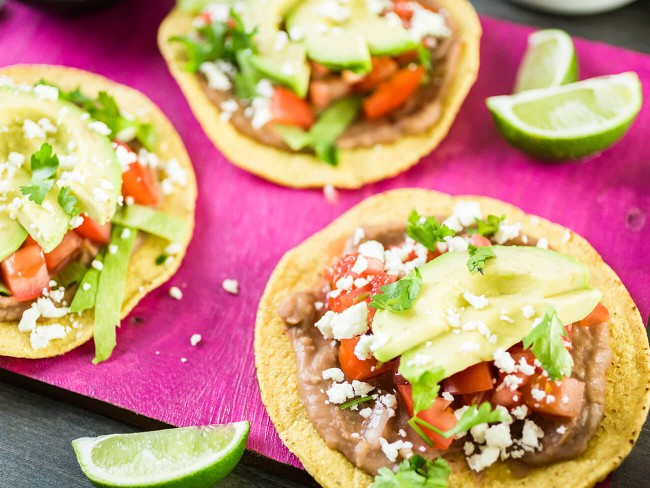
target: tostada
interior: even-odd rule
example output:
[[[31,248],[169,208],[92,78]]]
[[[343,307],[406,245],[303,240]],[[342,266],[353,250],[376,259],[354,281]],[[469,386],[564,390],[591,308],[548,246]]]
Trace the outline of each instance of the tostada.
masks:
[[[417,163],[421,157],[431,152],[445,136],[476,77],[479,63],[480,22],[471,5],[465,0],[421,0],[417,1],[361,0],[245,0],[237,1],[180,1],[159,29],[159,46],[172,72],[208,136],[234,164],[271,181],[291,187],[316,187],[328,184],[343,188],[352,188],[396,175]]]
[[[194,224],[196,185],[193,169],[181,139],[163,113],[141,93],[100,76],[80,70],[50,65],[15,65],[0,70],[0,355],[40,359],[65,353],[95,337],[95,363],[109,358],[115,346],[118,323],[147,293],[169,279],[179,267],[190,240]]]
[[[454,197],[428,190],[408,189],[382,193],[364,201],[283,257],[270,279],[259,306],[255,340],[256,367],[263,401],[284,443],[323,486],[409,487],[414,486],[591,486],[615,469],[630,451],[646,418],[649,401],[650,361],[647,337],[638,311],[620,280],[586,241],[564,227],[530,215],[506,203],[483,197]]]

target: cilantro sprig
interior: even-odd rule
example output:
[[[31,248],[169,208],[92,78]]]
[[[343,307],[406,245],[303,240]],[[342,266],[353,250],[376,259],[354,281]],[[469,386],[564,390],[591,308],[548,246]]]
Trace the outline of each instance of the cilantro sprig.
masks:
[[[410,382],[412,388],[411,392],[413,401],[414,415],[431,407],[438,396],[440,382],[444,379],[445,375],[444,368],[438,366],[432,367],[429,365],[417,363],[410,361],[401,361],[399,369],[399,373]]]
[[[476,219],[477,227],[476,229],[471,229],[467,232],[470,234],[478,233],[479,234],[486,237],[492,236],[498,232],[500,225],[505,219],[505,215],[498,216],[491,214],[484,220],[480,219]]]
[[[59,99],[65,100],[76,105],[88,113],[92,118],[105,124],[111,131],[111,136],[114,137],[123,130],[130,130],[134,131],[136,139],[148,150],[154,150],[157,138],[156,132],[154,126],[150,123],[145,123],[134,117],[124,115],[120,110],[118,105],[114,98],[105,91],[100,91],[96,98],[89,97],[78,88],[68,91],[63,90],[55,85],[45,80],[41,80],[38,84],[40,84],[57,87],[59,91]]]
[[[527,336],[523,338],[523,344],[525,349],[530,349],[542,365],[543,369],[547,372],[552,380],[559,380],[566,376],[570,376],[574,362],[571,355],[563,343],[562,338],[567,338],[568,336],[565,328],[558,316],[555,308],[547,310],[542,320]]]
[[[58,197],[58,202],[66,213],[71,216],[75,216],[80,214],[80,210],[77,206],[78,200],[75,196],[71,194],[71,190],[69,186],[65,186],[61,188]]]
[[[444,237],[451,237],[455,235],[455,231],[445,225],[440,223],[434,216],[423,217],[414,209],[408,219],[406,230],[409,237],[423,245],[432,252],[436,251],[438,242],[444,242]]]
[[[59,161],[57,155],[53,153],[53,149],[50,144],[45,143],[31,156],[30,167],[32,175],[30,185],[22,186],[19,189],[22,194],[28,196],[31,201],[39,205],[42,205],[47,194],[52,188],[54,184],[57,171],[59,167]]]
[[[418,296],[422,285],[422,276],[419,269],[415,268],[412,272],[395,282],[381,287],[380,290],[384,293],[373,295],[369,306],[379,310],[385,309],[394,312],[399,312],[411,309],[415,300]]]
[[[496,258],[496,255],[490,246],[485,246],[477,247],[470,244],[468,247],[469,254],[470,256],[467,262],[467,266],[470,272],[473,274],[477,272],[483,274],[486,263],[488,259]]]
[[[448,488],[447,478],[451,472],[451,470],[447,462],[440,456],[434,460],[429,460],[417,454],[403,461],[395,472],[386,467],[381,468],[369,488]]]
[[[373,399],[371,396],[364,396],[366,397],[357,398],[342,404],[340,406],[341,409],[348,409],[356,405],[370,401]]]

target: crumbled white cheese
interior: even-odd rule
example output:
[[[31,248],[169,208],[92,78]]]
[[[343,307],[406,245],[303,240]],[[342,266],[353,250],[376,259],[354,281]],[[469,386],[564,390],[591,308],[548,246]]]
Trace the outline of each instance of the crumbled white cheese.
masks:
[[[372,409],[368,407],[365,408],[359,411],[359,415],[363,418],[367,419],[368,418],[372,415]]]
[[[447,219],[443,221],[443,224],[455,231],[458,232],[462,231],[464,227],[468,227],[476,223],[476,219],[481,219],[482,215],[479,202],[470,201],[458,201],[454,207],[451,215]]]
[[[366,271],[368,267],[368,263],[366,259],[365,259],[363,255],[359,255],[356,260],[355,263],[351,269],[351,273],[361,274],[365,271]]]
[[[202,338],[201,334],[195,333],[190,338],[190,342],[191,346],[195,346],[201,342]]]
[[[333,384],[326,392],[327,395],[330,402],[336,404],[340,404],[345,403],[346,400],[355,396],[354,390],[351,384],[347,382]]]
[[[64,316],[68,314],[70,310],[66,307],[57,308],[54,304],[50,298],[45,297],[41,297],[36,300],[36,305],[40,313],[40,315],[46,318],[59,318]]]
[[[330,368],[322,371],[322,378],[325,380],[332,380],[336,382],[343,382],[345,378],[342,370],[338,368]]]
[[[449,252],[463,252],[467,251],[469,244],[467,239],[463,237],[459,236],[448,236],[444,238],[447,247]]]
[[[454,398],[452,394],[446,391],[443,391],[441,395],[443,399],[452,402],[454,401]]]
[[[361,335],[354,349],[354,353],[357,358],[361,360],[365,360],[369,358],[372,346],[373,346],[374,338],[372,335]]]
[[[29,119],[25,119],[22,126],[23,134],[26,139],[46,139],[47,135],[44,129],[35,122]]]
[[[522,420],[528,415],[528,408],[524,405],[520,405],[513,408],[510,413],[517,419]]]
[[[183,294],[179,287],[174,286],[169,289],[169,296],[177,300],[181,300],[183,298]]]
[[[51,340],[66,338],[65,337],[67,333],[65,329],[61,324],[56,323],[54,324],[37,326],[30,332],[30,341],[31,345],[34,350],[42,349],[48,347]]]
[[[460,344],[458,351],[462,353],[467,352],[475,352],[480,350],[481,349],[480,344],[477,343],[472,341],[465,341]]]
[[[374,386],[368,383],[363,382],[356,380],[352,380],[352,388],[353,386],[355,396],[361,397],[365,396],[374,389]]]
[[[316,5],[314,11],[324,18],[339,23],[343,22],[350,17],[350,10],[347,6],[342,5],[336,0],[326,0]]]
[[[33,88],[33,92],[36,97],[45,100],[56,102],[59,97],[59,91],[57,87],[42,84],[38,84]]]
[[[348,339],[364,334],[368,329],[367,318],[368,310],[365,302],[361,302],[348,308],[342,312],[331,315],[329,311],[321,320],[328,318],[331,336],[323,334],[327,338],[332,337],[337,340]],[[315,325],[323,332],[323,330],[319,324],[321,321]]]
[[[384,247],[379,241],[371,240],[361,243],[358,248],[359,253],[367,258],[371,258],[381,260],[379,261],[384,262],[385,253]]]
[[[442,38],[447,37],[452,33],[446,24],[446,20],[444,16],[440,14],[423,7],[418,2],[411,2],[413,13],[408,31],[410,36],[414,41],[419,42],[425,37]],[[464,203],[475,203],[473,202],[461,202]]]
[[[498,423],[498,424],[490,426],[487,431],[485,438],[486,445],[490,447],[495,447],[502,449],[509,447],[514,443],[510,432],[510,426],[505,423]]]
[[[542,429],[536,424],[530,420],[526,420],[523,428],[522,435],[522,439],[521,439],[523,446],[536,449],[540,447],[539,439],[544,438],[544,433]]]
[[[562,242],[566,243],[567,242],[571,239],[571,232],[569,229],[565,229],[562,240]]]
[[[98,271],[102,271],[104,267],[103,263],[102,262],[97,260],[98,259],[94,259],[91,263],[91,267],[97,270]]]
[[[467,462],[469,467],[474,471],[479,472],[495,463],[498,459],[500,454],[500,449],[496,447],[489,447],[487,446],[482,448],[480,453],[471,456],[467,458]]]
[[[379,398],[380,402],[388,408],[395,408],[397,405],[397,399],[395,395],[391,394],[384,394]]]
[[[239,284],[237,280],[233,279],[224,279],[222,283],[222,286],[225,291],[233,295],[238,295],[239,291]]]
[[[468,292],[463,293],[463,298],[474,308],[478,310],[482,309],[488,306],[488,299],[483,295],[477,296],[472,294]]]
[[[216,61],[214,62],[203,62],[199,67],[199,71],[204,74],[207,80],[208,86],[211,89],[222,91],[226,91],[232,89],[232,82],[226,73],[228,69],[224,69],[226,62],[222,61]]]
[[[493,238],[499,244],[503,244],[509,241],[518,237],[520,233],[521,228],[521,224],[518,222],[511,224],[504,220],[505,221],[500,222],[499,227]]]
[[[525,318],[530,318],[534,316],[536,312],[532,305],[525,305],[525,306],[521,308],[521,310]]]
[[[511,373],[515,372],[516,366],[515,361],[510,354],[502,348],[498,348],[493,354],[494,363],[497,368],[506,373]]]
[[[224,100],[220,105],[221,112],[220,119],[225,122],[229,121],[233,114],[238,110],[239,106],[236,100],[232,99]]]
[[[409,450],[414,446],[409,441],[398,440],[392,443],[388,443],[387,439],[381,438],[379,440],[382,451],[390,462],[395,462],[401,450]]]
[[[562,435],[562,434],[566,433],[567,429],[567,427],[563,425],[556,429],[556,432]]]
[[[353,285],[354,281],[354,279],[351,275],[347,275],[343,277],[336,281],[335,286],[336,289],[342,291],[346,291],[351,289]]]
[[[101,135],[108,136],[110,135],[112,131],[111,130],[105,123],[100,121],[95,120],[91,122],[90,122],[88,126],[91,130],[93,130],[99,134]]]
[[[18,330],[22,332],[29,332],[35,329],[37,320],[40,318],[41,314],[36,304],[32,304],[31,307],[24,311],[18,325]]]
[[[542,239],[539,239],[536,245],[536,247],[544,249],[548,249],[549,245],[548,239],[544,238],[540,238]]]

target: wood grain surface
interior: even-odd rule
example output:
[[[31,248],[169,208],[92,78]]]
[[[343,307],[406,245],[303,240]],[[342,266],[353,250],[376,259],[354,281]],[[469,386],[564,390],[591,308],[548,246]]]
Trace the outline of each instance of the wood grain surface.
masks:
[[[95,409],[97,405],[88,405],[84,409],[6,384],[0,383],[0,404],[2,408],[0,419],[0,486],[15,487],[63,487],[90,486],[77,467],[69,442],[76,437],[138,430],[129,424],[150,428],[155,426],[145,420],[124,416],[129,425],[89,412],[87,408]],[[571,34],[607,42],[650,53],[650,43],[647,30],[650,23],[650,2],[643,0],[617,12],[584,18],[561,18],[535,13],[507,3],[494,0],[475,0],[475,4],[480,12],[542,27],[559,27],[567,29]],[[650,451],[650,433],[646,425],[638,444],[630,456],[614,476],[613,486],[645,486],[650,475],[650,465],[647,461]],[[292,487],[304,485],[268,473],[250,465],[261,465],[259,460],[249,455],[235,472],[219,485],[230,487],[259,486],[266,487],[283,486]],[[294,471],[285,471],[285,476],[296,476]],[[106,414],[119,415],[119,412],[105,410]],[[57,394],[49,390],[48,395]]]

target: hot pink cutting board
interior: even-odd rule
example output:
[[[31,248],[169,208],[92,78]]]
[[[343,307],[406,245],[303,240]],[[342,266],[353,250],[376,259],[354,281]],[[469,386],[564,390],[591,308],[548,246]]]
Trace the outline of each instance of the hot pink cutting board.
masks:
[[[650,310],[648,275],[650,271],[650,155],[650,108],[645,107],[627,136],[615,148],[584,162],[554,165],[534,161],[508,146],[497,134],[484,103],[486,96],[509,93],[531,29],[485,17],[480,76],[445,142],[418,166],[393,179],[354,191],[342,192],[339,204],[328,204],[320,191],[299,191],[276,186],[231,166],[205,137],[158,52],[155,39],[159,23],[172,6],[172,1],[145,0],[123,3],[101,13],[70,19],[53,17],[12,2],[0,14],[0,65],[19,63],[53,63],[87,69],[140,89],[157,103],[177,127],[195,165],[199,183],[196,233],[182,268],[169,284],[150,294],[123,323],[118,333],[118,346],[111,360],[94,367],[92,342],[60,358],[36,361],[0,359],[1,368],[178,426],[250,419],[252,426],[249,448],[276,460],[298,466],[298,462],[281,443],[261,403],[255,375],[252,347],[256,307],[267,279],[281,255],[364,198],[381,191],[402,187],[424,187],[455,194],[482,194],[508,201],[527,211],[566,225],[588,238],[624,281],[646,319]],[[634,69],[645,83],[644,97],[650,101],[650,56],[591,42],[576,40],[583,78]],[[240,296],[231,296],[221,288],[223,278],[236,278],[241,284]],[[167,291],[172,284],[182,287],[185,297],[179,302],[170,298]],[[200,333],[204,340],[195,348],[189,342],[193,333]],[[144,323],[134,324],[133,317],[144,318]]]

